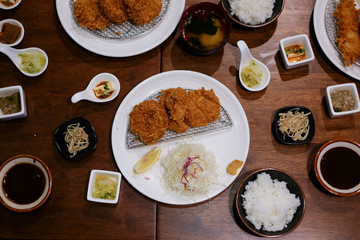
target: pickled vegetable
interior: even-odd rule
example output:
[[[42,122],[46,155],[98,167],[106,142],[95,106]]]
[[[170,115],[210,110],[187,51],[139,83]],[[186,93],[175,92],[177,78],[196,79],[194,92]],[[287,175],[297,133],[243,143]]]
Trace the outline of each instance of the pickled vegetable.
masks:
[[[117,179],[108,175],[104,175],[100,174],[95,176],[95,190],[92,194],[93,197],[96,198],[112,200],[115,199],[116,195],[117,183]]]
[[[348,90],[340,90],[332,92],[331,92],[330,96],[331,96],[332,105],[335,112],[339,112],[348,111],[354,110],[355,105],[355,101],[354,97],[350,91]]]
[[[32,74],[39,73],[44,67],[46,63],[46,59],[44,55],[42,53],[34,52],[29,52],[27,53],[20,54],[17,56],[21,57],[21,60],[20,69],[28,73]]]
[[[259,66],[256,62],[252,60],[249,64],[249,65],[243,68],[242,67],[241,76],[242,80],[245,85],[251,88],[256,86],[260,84],[262,80],[263,74],[263,72]]]

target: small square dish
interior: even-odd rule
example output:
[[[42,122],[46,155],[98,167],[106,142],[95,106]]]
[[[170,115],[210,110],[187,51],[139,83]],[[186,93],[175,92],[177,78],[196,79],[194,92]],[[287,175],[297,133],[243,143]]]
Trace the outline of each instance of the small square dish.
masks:
[[[55,144],[62,157],[69,160],[77,159],[85,156],[89,154],[96,148],[97,144],[97,136],[95,131],[93,127],[87,119],[81,117],[77,117],[69,120],[60,125],[54,132],[54,138]],[[69,153],[69,144],[65,140],[65,134],[69,125],[71,125],[77,128],[81,128],[88,136],[88,144],[85,145],[86,147],[82,149],[78,149],[75,154],[75,152]],[[77,138],[80,139],[80,137]]]
[[[16,86],[7,87],[3,88],[0,88],[0,121],[10,120],[14,119],[23,118],[27,116],[27,112],[25,98],[25,94],[22,87],[20,85],[16,85]]]
[[[355,83],[349,83],[345,84],[340,84],[326,87],[326,95],[327,103],[329,114],[331,118],[341,117],[360,112],[359,95]]]
[[[279,109],[275,114],[274,118],[273,127],[273,133],[275,138],[279,143],[287,145],[297,145],[304,144],[310,142],[313,138],[315,134],[315,123],[314,118],[312,112],[308,108],[300,106],[288,106]]]
[[[109,171],[101,170],[92,170],[90,176],[88,185],[87,196],[88,201],[98,202],[103,203],[114,204],[118,203],[121,180],[121,174],[118,172]]]
[[[291,69],[297,67],[306,65],[313,60],[315,59],[314,55],[308,36],[305,34],[300,34],[302,35],[298,35],[286,38],[280,40],[280,52],[282,56],[286,69]]]

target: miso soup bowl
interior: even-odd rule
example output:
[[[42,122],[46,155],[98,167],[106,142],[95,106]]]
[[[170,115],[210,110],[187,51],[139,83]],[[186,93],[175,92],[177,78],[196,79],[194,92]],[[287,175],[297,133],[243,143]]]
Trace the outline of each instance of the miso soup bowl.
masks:
[[[184,12],[181,18],[180,25],[180,32],[182,39],[185,43],[186,47],[192,52],[198,55],[210,55],[220,50],[227,42],[229,38],[232,27],[231,19],[230,18],[223,8],[216,4],[208,2],[200,2],[202,3],[197,3],[191,6],[186,10]],[[190,44],[187,38],[187,34],[186,25],[194,16],[201,18],[205,18],[210,16],[214,16],[218,18],[222,23],[224,38],[220,44],[213,48],[205,48],[195,47],[194,45]]]
[[[44,204],[48,198],[50,194],[52,187],[52,176],[50,171],[46,164],[41,160],[37,157],[30,155],[19,155],[11,158],[4,162],[0,167],[0,178],[2,186],[0,192],[0,202],[7,208],[13,211],[18,212],[27,212],[32,211],[38,208]],[[30,203],[26,204],[19,204],[9,199],[7,194],[4,188],[4,180],[8,172],[14,167],[19,164],[24,164],[22,163],[26,163],[34,165],[40,169],[44,176],[44,188],[42,193],[38,199]]]

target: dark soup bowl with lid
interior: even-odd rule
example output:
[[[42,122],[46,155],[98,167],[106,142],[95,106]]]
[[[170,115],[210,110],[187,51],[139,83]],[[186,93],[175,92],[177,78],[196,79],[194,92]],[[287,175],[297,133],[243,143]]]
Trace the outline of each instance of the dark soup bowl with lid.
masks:
[[[324,144],[317,152],[314,163],[314,169],[317,179],[326,190],[331,193],[338,196],[352,196],[360,193],[360,144],[354,141],[346,139],[334,139]]]
[[[31,155],[19,155],[11,158],[4,162],[0,167],[0,178],[1,182],[0,201],[6,208],[16,212],[28,212],[36,209],[45,203],[49,196],[52,188],[52,177],[49,169],[43,161],[36,157]]]
[[[204,2],[200,3],[197,3],[189,7],[182,15],[179,28],[181,36],[184,41],[187,48],[192,52],[198,55],[209,55],[214,53],[224,47],[229,38],[232,26],[231,20],[230,18],[223,8],[216,4],[208,2]]]

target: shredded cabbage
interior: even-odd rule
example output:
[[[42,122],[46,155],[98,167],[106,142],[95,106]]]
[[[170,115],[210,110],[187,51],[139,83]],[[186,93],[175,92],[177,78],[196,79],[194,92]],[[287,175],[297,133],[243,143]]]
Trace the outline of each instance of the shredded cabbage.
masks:
[[[206,150],[204,145],[200,144],[183,143],[169,152],[167,156],[161,160],[161,164],[165,171],[162,181],[163,187],[168,191],[178,192],[185,195],[190,196],[203,195],[209,192],[218,182],[220,176],[220,172],[216,162],[215,155]]]

